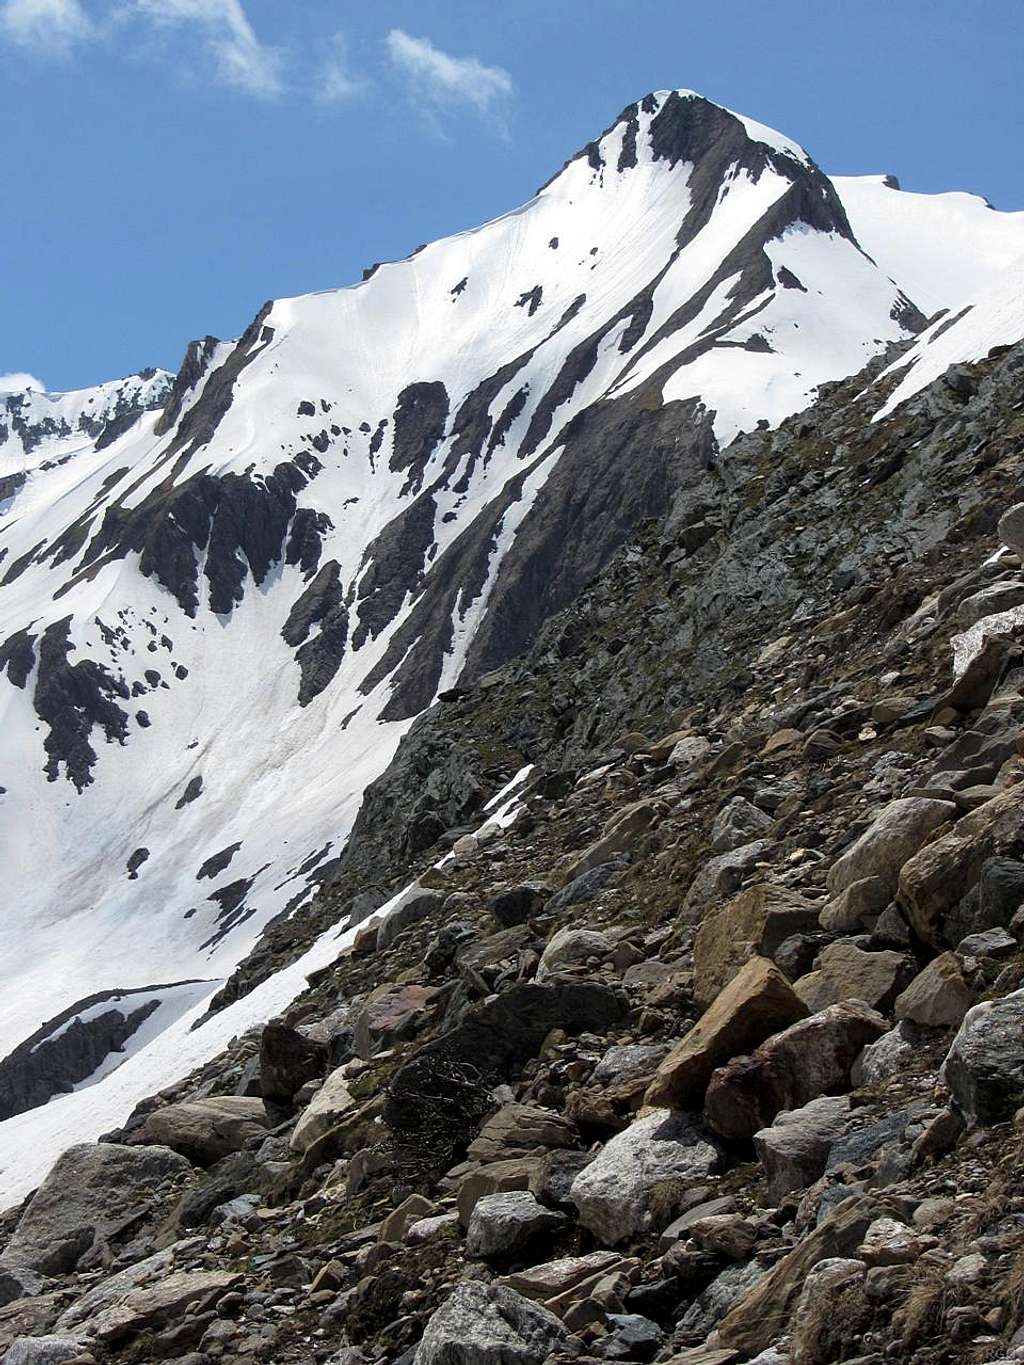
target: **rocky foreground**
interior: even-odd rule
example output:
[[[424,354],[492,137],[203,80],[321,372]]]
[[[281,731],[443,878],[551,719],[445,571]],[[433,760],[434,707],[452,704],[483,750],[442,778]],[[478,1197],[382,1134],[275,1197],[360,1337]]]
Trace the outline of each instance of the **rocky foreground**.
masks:
[[[1024,346],[948,374],[886,424],[870,424],[862,375],[781,428],[740,440],[663,522],[651,524],[525,658],[444,701],[416,727],[396,767],[371,792],[339,880],[306,924],[281,927],[231,984],[237,995],[350,905],[357,913],[412,877],[412,888],[387,917],[368,918],[353,943],[292,1008],[189,1079],[144,1103],[116,1134],[68,1150],[24,1207],[5,1215],[0,1270],[0,1334],[6,1362],[283,1362],[521,1365],[594,1360],[687,1365],[988,1362],[1024,1359],[1024,565]],[[484,823],[483,800],[529,762],[510,824]]]

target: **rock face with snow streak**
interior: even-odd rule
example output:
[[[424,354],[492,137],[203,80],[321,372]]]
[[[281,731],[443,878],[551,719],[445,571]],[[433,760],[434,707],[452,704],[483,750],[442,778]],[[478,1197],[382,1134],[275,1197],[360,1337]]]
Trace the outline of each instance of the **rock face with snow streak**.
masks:
[[[835,188],[798,146],[689,92],[659,92],[632,106],[521,209],[378,269],[360,286],[266,304],[237,343],[194,342],[175,380],[159,373],[78,396],[8,397],[0,447],[9,499],[0,545],[0,705],[12,755],[0,818],[22,841],[4,881],[36,958],[0,1016],[0,1046],[13,1046],[71,998],[164,975],[224,975],[272,916],[307,905],[340,852],[366,783],[384,769],[413,717],[442,690],[505,661],[608,560],[642,519],[659,514],[735,432],[798,410],[819,383],[845,375],[924,319],[858,246]],[[23,822],[27,807],[60,810],[62,858],[54,858],[49,821]],[[67,982],[68,999],[49,998],[52,980]]]

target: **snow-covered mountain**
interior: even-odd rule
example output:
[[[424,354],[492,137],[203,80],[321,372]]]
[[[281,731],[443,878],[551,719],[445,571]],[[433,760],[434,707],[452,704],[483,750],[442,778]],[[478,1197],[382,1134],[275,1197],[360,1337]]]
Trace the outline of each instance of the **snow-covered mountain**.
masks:
[[[78,395],[0,397],[0,673],[2,855],[8,908],[0,934],[9,987],[0,1006],[0,1056],[52,1021],[40,1040],[66,1029],[83,998],[202,978],[207,998],[273,918],[306,905],[343,847],[366,784],[386,768],[413,719],[441,692],[506,660],[610,558],[641,519],[657,514],[737,433],[801,410],[821,383],[846,376],[987,278],[950,278],[942,251],[915,258],[911,238],[960,220],[960,196],[919,197],[887,227],[888,196],[901,193],[873,180],[834,183],[789,139],[683,90],[653,94],[628,109],[521,209],[373,270],[360,285],[266,304],[237,343],[194,342],[176,378],[156,372]],[[989,261],[1020,232],[1019,215],[997,215]],[[203,1007],[189,983],[190,1014],[169,1014],[183,1029]],[[176,1053],[163,1041],[164,1076]],[[899,276],[912,272],[921,301]]]

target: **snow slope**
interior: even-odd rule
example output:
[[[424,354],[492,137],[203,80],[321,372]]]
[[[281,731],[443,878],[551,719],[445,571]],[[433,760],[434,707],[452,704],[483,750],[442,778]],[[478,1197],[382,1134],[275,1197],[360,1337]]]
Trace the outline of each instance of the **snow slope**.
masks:
[[[922,322],[904,291],[858,247],[833,187],[796,143],[684,91],[649,95],[576,156],[524,207],[376,269],[360,285],[267,304],[238,343],[194,342],[174,382],[160,375],[90,443],[44,420],[70,398],[32,396],[32,435],[0,438],[0,476],[9,492],[0,526],[0,845],[9,912],[0,928],[0,953],[11,987],[0,1002],[0,1053],[88,994],[160,980],[226,977],[274,916],[300,913],[342,850],[366,785],[385,769],[414,718],[441,691],[506,659],[610,557],[644,516],[656,515],[735,433],[800,410],[820,383],[845,376]],[[114,1123],[140,1094],[167,1082],[236,1031],[281,1008],[301,986],[310,958],[185,1038],[186,1015],[89,1088],[89,1131]],[[74,1095],[0,1125],[0,1162],[37,1132],[85,1135]]]
[[[889,176],[833,177],[832,182],[838,191],[859,244],[892,279],[896,280],[927,316],[941,309],[954,310],[998,281],[1024,252],[1024,212],[1000,212],[976,195],[959,192],[924,194],[902,190]]]

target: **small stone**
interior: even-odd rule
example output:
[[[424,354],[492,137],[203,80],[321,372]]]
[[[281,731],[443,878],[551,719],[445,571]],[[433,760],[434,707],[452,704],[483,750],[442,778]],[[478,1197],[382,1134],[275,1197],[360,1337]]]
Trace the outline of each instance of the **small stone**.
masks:
[[[893,1218],[881,1217],[872,1223],[856,1254],[868,1265],[887,1266],[907,1264],[916,1261],[926,1250],[935,1245],[935,1239],[924,1234]]]

